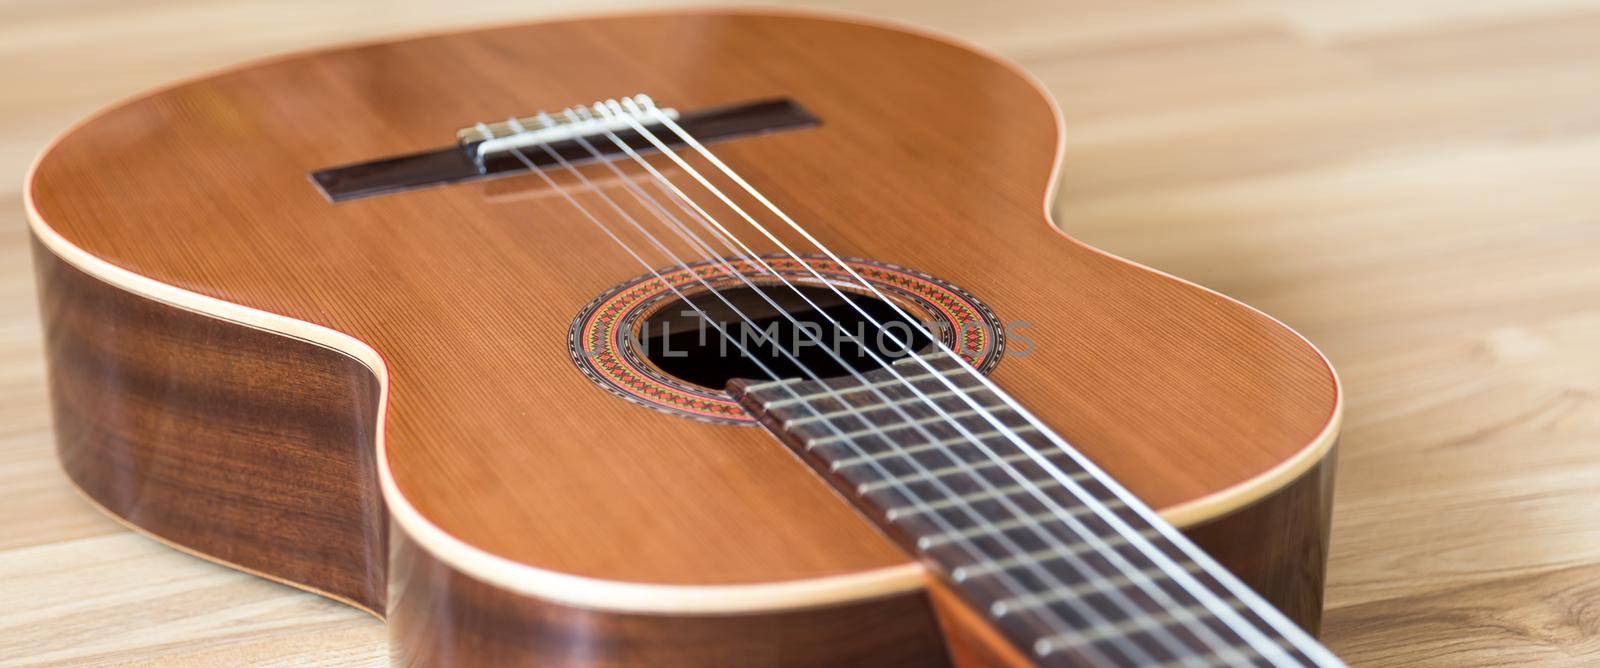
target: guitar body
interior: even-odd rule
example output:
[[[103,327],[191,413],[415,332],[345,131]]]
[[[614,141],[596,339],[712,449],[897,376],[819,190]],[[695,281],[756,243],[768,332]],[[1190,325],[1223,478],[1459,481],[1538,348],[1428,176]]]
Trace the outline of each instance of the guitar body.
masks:
[[[1008,330],[988,376],[1292,619],[1314,632],[1319,618],[1341,393],[1328,362],[1301,337],[1267,316],[1213,292],[1091,249],[1056,230],[1046,214],[1062,150],[1060,117],[1040,86],[1008,64],[936,37],[852,21],[778,13],[672,13],[585,19],[418,38],[283,58],[175,86],[108,110],[66,133],[35,164],[26,193],[34,237],[59,453],[67,473],[90,501],[132,527],[195,554],[344,601],[388,620],[395,664],[906,665],[1014,660],[920,564],[760,426],[648,409],[649,388],[626,400],[627,383],[575,364],[574,319],[607,293],[647,272],[544,183],[525,174],[333,203],[307,177],[317,169],[425,149],[461,125],[643,91],[684,110],[776,97],[795,100],[819,120],[817,126],[717,143],[716,152],[839,254],[960,289]],[[781,228],[775,234],[799,248],[806,240]]]

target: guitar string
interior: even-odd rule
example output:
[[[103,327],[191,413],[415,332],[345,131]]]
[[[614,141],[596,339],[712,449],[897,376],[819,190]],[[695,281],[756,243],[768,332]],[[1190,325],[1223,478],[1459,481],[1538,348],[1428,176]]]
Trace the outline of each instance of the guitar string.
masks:
[[[598,151],[583,136],[579,135],[572,138],[593,157],[604,163],[618,180],[641,205],[646,206],[656,218],[664,223],[678,236],[698,252],[703,260],[717,264],[730,276],[736,276],[747,283],[748,279],[727,260],[725,256],[720,256],[703,240],[656,200],[643,190]],[[714,238],[733,256],[738,252],[730,241],[721,235],[713,234]],[[570,108],[564,112],[569,122],[590,120],[590,117],[581,117]],[[566,170],[576,173],[569,164],[565,164],[560,155],[545,147],[547,153],[558,160]],[[545,113],[540,111],[538,118],[548,126],[556,122]],[[585,179],[585,184],[600,193],[599,188]],[[767,274],[763,267],[751,267]],[[684,210],[682,203],[677,203],[680,210]],[[774,304],[774,308],[782,312],[781,308]]]
[[[1145,577],[1138,573],[1130,572],[1131,567],[1120,555],[1113,552],[1106,560],[1121,567],[1126,577],[1137,582],[1142,589],[1155,600],[1159,601],[1164,597],[1173,605],[1177,604],[1169,597],[1165,597],[1165,592],[1154,589],[1154,585]],[[716,194],[731,208],[742,215],[750,222],[759,228],[760,226],[746,214],[735,204],[734,204],[712,186],[702,177],[698,176],[694,169],[684,164],[680,164],[681,167],[685,167],[687,171],[696,176],[701,183]],[[1066,522],[1082,540],[1089,541],[1092,545],[1095,538],[1078,523],[1070,517],[1062,517]],[[1201,633],[1195,634],[1203,643],[1215,646],[1220,642],[1224,642],[1213,633],[1209,627],[1205,627]],[[670,157],[675,157],[672,151],[664,146],[661,146],[659,141],[654,139],[647,130],[641,133],[647,138],[651,138],[653,143],[658,144],[657,148]],[[951,421],[953,426],[970,440],[974,440],[971,432],[958,422]],[[1045,505],[1060,518],[1064,511],[1055,503],[1052,498]],[[977,441],[976,445],[988,455],[992,458],[995,456],[992,450],[989,450],[985,444]],[[930,404],[933,409],[949,420],[950,416],[941,407],[936,404]],[[1017,475],[1014,467],[1006,466],[1005,470],[1019,480],[1027,483],[1032,481],[1027,481]],[[1041,654],[1048,654],[1051,648],[1047,643],[1038,648]],[[788,251],[791,257],[795,257],[799,261],[795,254],[779,241],[773,238],[774,242]],[[1232,647],[1232,642],[1227,642],[1225,647],[1217,647],[1217,650],[1225,653],[1228,649]],[[892,367],[888,371],[903,381],[904,379]],[[1009,431],[1010,427],[1002,423],[997,425],[1002,431]],[[639,132],[643,128],[629,120],[629,125],[634,125],[634,129]],[[801,262],[802,266],[806,266],[815,275],[817,275],[814,269],[811,268],[808,263]],[[942,379],[940,381],[952,387],[953,392],[956,388],[949,381]],[[920,390],[914,386],[909,386],[914,393],[921,394]],[[933,370],[924,362],[919,359],[917,361],[922,364],[931,371]],[[1159,560],[1151,560],[1158,565],[1162,565]],[[860,311],[859,306],[852,304],[853,307]],[[865,314],[869,320],[873,320],[869,314]],[[984,415],[988,419],[993,420],[992,416]],[[1102,557],[1109,553],[1102,551]],[[833,286],[829,286],[832,288],[837,292],[837,288]],[[968,400],[970,404],[970,399],[963,397],[964,400]],[[869,290],[877,291],[869,286]],[[1204,603],[1203,598],[1197,597]],[[621,111],[614,108],[613,111]],[[1011,499],[1005,499],[1009,503]],[[973,411],[975,412],[984,413],[981,411]],[[874,320],[874,323],[881,325]]]
[[[680,206],[681,208],[681,205]]]
[[[696,221],[710,233],[718,233],[711,226],[726,232],[725,228],[673,184],[614,133],[602,129],[609,139],[622,151],[653,176],[656,184],[670,195],[677,194],[677,200],[686,200],[697,214]],[[897,404],[893,404],[888,396],[868,382],[866,378],[848,368],[827,344],[808,331],[814,341],[866,388],[876,395],[931,443],[939,439],[924,426],[918,423]],[[873,352],[794,285],[779,275],[779,280],[816,311],[831,322],[841,334],[858,344],[865,353],[881,366],[887,366],[888,362]],[[1148,612],[1130,600],[1118,589],[1096,587],[1099,592],[1104,593],[1131,619],[1137,619]],[[1074,552],[1068,550],[1063,552],[1063,559],[1081,575],[1086,575],[1086,582],[1095,583],[1105,575],[1077,558]],[[1170,628],[1156,627],[1150,634],[1172,651],[1181,654],[1193,650],[1171,634]],[[626,176],[612,164],[612,160],[596,149],[585,140],[578,138],[578,142],[597,160],[611,169],[621,182],[637,190],[637,186],[632,186]],[[780,307],[758,287],[745,280],[747,285],[799,328],[799,324],[793,315]],[[734,240],[743,250],[743,260],[767,266],[764,260],[735,236]],[[1030,524],[1026,528],[1050,545],[1060,543],[1060,538],[1046,532],[1041,527]],[[1002,494],[998,501],[1015,517],[1026,519],[1027,513]],[[988,478],[973,471],[963,471],[987,490],[993,492],[998,490]],[[949,450],[939,450],[959,468],[964,468],[974,463],[957,457]],[[916,457],[906,457],[920,474],[928,474],[927,470]],[[902,449],[891,439],[883,439],[898,451]],[[1052,574],[1051,579],[1061,586],[1067,586]],[[1009,542],[1009,537],[1002,532],[995,535],[1003,537]],[[588,116],[578,116],[575,120],[586,120]],[[644,193],[640,191],[632,193],[637,198]],[[1181,649],[1172,647],[1174,643],[1182,645]],[[569,120],[574,115],[568,110]],[[658,206],[649,208],[663,208]]]
[[[1081,466],[1192,559],[1206,568],[1215,579],[1239,599],[1266,624],[1288,639],[1310,660],[1329,665],[1343,665],[1336,657],[1186,539],[1181,539],[1179,534],[1084,456],[988,379],[969,367],[966,371],[1052,440],[1058,449],[1067,453]],[[757,200],[834,261],[840,262],[835,254],[770,201],[651,103],[647,96],[640,95],[630,106],[637,108],[642,102],[661,125],[668,128]],[[1085,495],[1082,487],[1013,432],[1007,436],[1027,452],[1034,461],[1093,508],[1149,555],[1153,548],[1143,536],[1131,530],[1121,518],[1109,513],[1099,501]],[[1283,650],[1235,612],[1230,605],[1212,610],[1237,632],[1241,623],[1258,652],[1264,645],[1267,656],[1282,660],[1290,659]],[[1208,603],[1221,603],[1213,592],[1200,586],[1185,570],[1177,569],[1168,573],[1193,594],[1198,591]],[[1003,433],[1008,429],[968,396],[958,395]],[[846,264],[843,269],[870,291],[882,298],[882,293]],[[885,300],[891,307],[919,327],[896,303]],[[1160,561],[1175,567],[1170,558],[1157,551]],[[945,377],[936,378],[953,390],[958,389]],[[1009,462],[1001,461],[1000,465],[1014,472]],[[926,362],[913,355],[917,362],[930,369]],[[950,353],[943,343],[935,340],[936,345]],[[1034,488],[1034,496],[1047,497]],[[863,312],[864,317],[875,322],[871,315]],[[765,227],[755,224],[765,234]],[[626,117],[631,126],[637,123]],[[776,243],[783,244],[768,234]]]
[[[1271,626],[1301,649],[1307,657],[1329,665],[1339,665],[1338,659],[1312,639],[1273,607],[1219,566],[1208,556],[1186,540],[1179,540],[1176,530],[1159,521],[1155,513],[1133,497],[1126,489],[1113,481],[1101,470],[1057,435],[1046,428],[1042,421],[1025,409],[1012,398],[975,370],[966,367],[965,371],[998,396],[1015,411],[1046,434],[1060,451],[1066,452],[1084,468],[1140,515],[1198,564],[1202,564],[1221,585],[1243,601],[1267,626]],[[1042,467],[1061,483],[1077,495],[1128,539],[1136,545],[1149,556],[1155,556],[1157,563],[1170,567],[1176,566],[1169,557],[1157,551],[1152,555],[1153,546],[1137,532],[1132,532],[1123,519],[1109,513],[1101,502],[1083,493],[1083,488],[1036,450],[1032,444],[1028,444],[1017,435],[968,396],[958,395],[985,419],[1023,449]],[[790,217],[743,179],[685,131],[651,103],[647,96],[637,96],[637,101],[630,99],[612,110],[631,110],[648,109],[659,124],[673,130],[681,139],[719,169],[734,182],[742,187],[750,196],[763,203],[768,209],[826,255],[838,262],[837,256]],[[1271,642],[1253,625],[1247,622],[1230,606],[1214,607],[1221,602],[1213,591],[1207,590],[1181,569],[1177,571],[1167,571],[1169,575],[1202,602],[1206,602],[1224,623],[1234,627],[1235,633],[1240,633],[1240,626],[1243,626],[1242,636],[1251,641],[1259,652],[1266,646],[1264,654],[1283,660],[1290,658],[1276,642]],[[843,265],[846,273],[851,273],[861,284],[882,299],[884,295],[847,265]],[[746,214],[746,219],[765,235],[795,257],[795,253]],[[940,376],[937,381],[953,390],[958,390],[950,380]],[[637,131],[644,128],[625,114],[624,119]],[[1049,498],[1036,488],[1029,491],[1042,501]],[[901,307],[885,299],[895,311],[909,318]],[[931,366],[913,354],[914,361],[931,371]],[[1014,473],[1010,463],[1001,461],[999,465]],[[940,342],[935,343],[945,353],[951,352]],[[1048,646],[1038,648],[1042,654],[1048,654]],[[876,321],[869,313],[861,312],[870,321]],[[984,444],[973,442],[983,449],[988,449]],[[910,320],[915,327],[921,325],[914,320]],[[1075,523],[1069,518],[1064,518],[1070,525]],[[616,105],[615,101],[607,101],[607,105]],[[932,406],[937,411],[943,411],[937,406]],[[1161,595],[1166,598],[1165,590]],[[835,286],[829,286],[836,291]]]
[[[914,387],[913,389],[915,389]],[[870,286],[869,287],[870,289]]]
[[[1063,486],[1095,514],[1206,607],[1240,638],[1265,657],[1276,657],[1278,662],[1289,660],[1285,652],[1174,563],[1069,477],[992,413],[965,394],[947,378],[935,378],[951,390],[975,412],[1025,452],[1052,477],[1068,482]],[[620,118],[737,214],[821,280],[814,268],[706,179],[634,118],[634,114],[652,113],[657,123],[673,131],[681,140],[792,227],[871,292],[890,305],[899,314],[927,334],[925,329],[886,296],[786,215],[641,95],[638,102],[609,100],[596,110],[610,110],[606,116]],[[1084,541],[1092,543],[1098,539],[1064,507],[997,454],[934,401],[927,404],[943,417],[984,454],[994,460]],[[1102,550],[1100,554],[1153,600],[1175,609],[1183,606],[1116,550]],[[1054,441],[1060,439],[973,369],[963,364],[965,372],[978,379]],[[1209,626],[1201,625],[1197,637],[1220,652],[1229,652],[1235,645],[1219,637]],[[1047,638],[1034,646],[1037,654],[1047,655],[1054,649]],[[1118,488],[1094,469],[1087,470],[1115,493]],[[850,305],[876,326],[883,325],[853,301]],[[910,357],[930,373],[935,369],[914,352]],[[1073,455],[1080,465],[1086,461],[1059,442],[1056,447]],[[954,355],[942,342],[935,341],[941,352]],[[891,368],[889,372],[904,381],[899,372]],[[836,286],[828,286],[841,295]],[[1136,513],[1140,508],[1130,503]]]
[[[559,184],[515,147],[510,151],[527,167],[541,178],[547,186],[559,193],[571,205],[593,224],[601,230],[653,276],[693,309],[700,318],[715,329],[722,337],[734,343],[741,353],[750,358],[774,381],[782,378],[750,353],[740,342],[735,340],[702,309],[689,300],[658,271],[640,256],[597,217],[573,197],[568,190]],[[1112,644],[1132,660],[1141,656],[1148,659],[1149,655],[1127,638],[1118,636]],[[744,319],[747,324],[753,326],[753,322],[723,297],[711,286],[700,278],[702,284]],[[676,266],[698,277],[698,273],[677,259],[675,255],[657,243],[658,250],[673,260]],[[1009,587],[1016,593],[1025,594],[1028,590],[1006,573],[1004,578],[1010,583]],[[986,557],[969,542],[966,546],[972,556],[981,560]],[[1086,654],[1095,654],[1110,661],[1098,647],[1085,646]],[[917,504],[926,505],[914,491],[906,488],[905,494]],[[791,356],[792,363],[814,378],[821,380]],[[787,388],[791,398],[803,398],[791,388]],[[486,136],[493,136],[486,126],[479,126],[480,131],[484,131]],[[941,521],[947,530],[955,528],[941,517]],[[881,465],[876,465],[887,478],[893,479]],[[654,237],[640,227],[639,231],[654,241]],[[565,167],[581,177],[579,173],[568,163]],[[834,425],[833,431],[842,436],[842,432]],[[864,451],[856,449],[859,454],[868,454]],[[787,354],[779,345],[779,352]],[[1024,554],[1019,549],[1013,554]],[[1062,628],[1071,629],[1063,623]],[[982,520],[974,516],[974,521]],[[551,156],[559,158],[558,154]],[[855,450],[853,440],[851,444]]]
[[[607,194],[602,190],[595,190],[596,194],[604,200],[619,215],[625,218],[635,229],[648,236],[653,236],[641,226]],[[1111,623],[1099,611],[1078,601],[1074,601],[1071,607],[1077,609],[1079,614],[1090,618],[1092,623],[1100,624]],[[582,173],[577,171],[560,155],[548,147],[544,147],[547,153],[587,187],[593,189],[593,185]],[[819,345],[844,369],[865,384],[866,379],[855,371],[826,344],[818,340]],[[1036,564],[1028,564],[1026,567],[1042,579],[1055,582],[1059,587],[1066,587],[1066,583],[1060,581],[1056,575]],[[1152,627],[1140,616],[1144,611],[1136,609],[1125,609],[1129,619],[1135,620],[1140,628],[1149,628],[1154,636],[1163,631],[1158,627]],[[805,373],[814,380],[820,381],[821,377],[802,363],[787,351],[780,348],[780,352]],[[776,309],[798,325],[794,318],[774,302],[759,288],[752,285],[752,290],[766,299]],[[1127,652],[1136,662],[1150,659],[1137,644],[1127,645],[1135,650],[1131,653]],[[1174,657],[1180,657],[1185,653],[1190,651],[1189,647],[1171,646],[1178,641],[1174,638],[1168,645]],[[1071,627],[1052,610],[1048,610],[1049,614],[1056,619],[1058,628],[1063,631],[1070,631]],[[961,509],[974,524],[981,524],[983,518],[974,513],[969,507]],[[963,546],[970,555],[981,560],[989,556],[978,551],[974,552],[975,545],[969,544]],[[942,489],[947,496],[953,496],[954,492],[943,480],[933,481],[936,486]],[[1016,544],[1007,536],[1005,542],[1013,555],[1021,552],[1021,546]],[[838,436],[843,437],[844,435],[835,424],[828,427]],[[755,323],[742,312],[738,315],[753,327]],[[1026,591],[1013,580],[1010,588],[1016,591]],[[919,470],[926,473],[926,469],[918,462],[913,459],[912,464]],[[946,532],[955,528],[947,522],[941,522]],[[737,308],[719,295],[720,299],[731,308],[738,312]],[[888,471],[878,467],[886,478],[893,480],[894,476],[888,475]],[[923,429],[924,433],[930,441],[935,439],[932,433]],[[792,398],[802,398],[790,388],[788,392]],[[886,402],[889,398],[880,390],[875,390]],[[731,274],[743,281],[749,282],[739,273]],[[851,448],[859,454],[866,455],[865,451],[858,448]],[[592,153],[596,152],[591,144],[587,147]],[[914,497],[916,501],[921,502],[920,496],[908,495]],[[672,260],[681,264],[676,256],[671,256]],[[890,443],[896,450],[900,449],[898,444]],[[1095,578],[1089,577],[1087,581],[1098,582]],[[623,183],[629,183],[625,176],[620,174],[623,178]],[[902,416],[909,419],[910,416],[901,411]],[[607,164],[609,168],[615,169],[615,165]],[[669,224],[669,229],[677,226]],[[845,439],[850,440],[854,446],[854,439]],[[908,487],[901,483],[899,487]],[[946,519],[940,516],[940,520]],[[925,503],[921,504],[926,507]]]
[[[653,197],[641,189],[615,165],[613,159],[606,156],[585,139],[578,137],[574,140],[587,151],[591,157],[610,170],[638,202],[653,213],[672,230],[687,229]],[[891,404],[891,398],[880,389],[871,386],[867,379],[847,364],[833,348],[818,337],[817,333],[804,328],[794,316],[774,301],[771,296],[742,274],[730,271],[730,275],[734,276],[796,326],[797,331],[805,331],[821,349],[831,357],[836,364],[873,392],[886,404]],[[1127,601],[1132,608],[1121,606],[1128,619],[1141,620],[1139,628],[1147,630],[1152,637],[1163,643],[1174,656],[1180,657],[1194,649],[1183,644],[1164,627],[1150,625],[1142,622],[1141,616],[1148,613]],[[677,188],[656,171],[625,143],[613,133],[605,131],[609,138],[621,149],[647,168],[656,177],[654,183],[669,195]],[[593,188],[593,183],[574,169],[567,160],[548,147],[544,147],[547,153],[587,186]],[[1053,573],[1037,564],[1026,564],[1032,571],[1055,584],[1052,588],[1069,586]],[[1072,556],[1071,561],[1080,575],[1084,575],[1086,582],[1097,583],[1102,579],[1094,576],[1099,574],[1076,558]],[[1110,622],[1094,608],[1083,606],[1075,600],[1073,607],[1078,609],[1079,614],[1090,617],[1090,623],[1105,623]],[[839,332],[854,340],[876,363],[883,365],[888,363],[873,352],[855,337],[839,327]],[[769,270],[820,313],[826,313],[803,293],[768,266]],[[821,380],[820,376],[804,366],[794,356],[782,351],[794,363],[814,380]],[[911,465],[921,474],[925,475],[931,473],[914,457],[906,457]],[[939,487],[948,496],[955,496],[955,492],[942,480],[935,479],[931,482]],[[924,426],[914,425],[930,443],[937,441],[937,437]],[[588,120],[585,116],[580,116],[574,110],[568,109],[565,113],[570,122]],[[759,263],[765,266],[765,261],[751,253],[739,258],[748,263]],[[597,191],[600,197],[608,201],[619,214],[627,216],[603,191]],[[976,523],[982,524],[982,518],[978,516],[969,508],[960,508]],[[886,441],[904,458],[906,454],[899,444],[892,441]],[[997,490],[981,476],[973,476],[992,492]],[[1048,542],[1053,538],[1036,527],[1030,527]],[[1006,537],[1004,541],[1012,547],[1012,552],[1020,551],[1021,547]],[[907,421],[911,421],[911,416],[896,406],[896,412]],[[945,453],[955,464],[971,464],[963,460],[959,460],[949,453]],[[695,218],[701,226],[714,233],[704,219]],[[715,262],[714,258],[703,252],[701,258],[708,262]],[[1147,655],[1142,657],[1129,657],[1142,662],[1152,660]],[[843,436],[835,424],[827,425],[839,436]],[[1013,514],[1022,519],[1027,516],[1018,509],[1013,509],[1020,511]],[[749,323],[750,319],[740,312],[739,316]],[[743,243],[735,239],[743,249],[750,250]],[[990,555],[979,555],[980,559],[991,558]],[[860,454],[867,454],[856,448],[851,448]],[[704,244],[690,244],[691,246],[704,247]],[[791,390],[791,396],[799,397]]]

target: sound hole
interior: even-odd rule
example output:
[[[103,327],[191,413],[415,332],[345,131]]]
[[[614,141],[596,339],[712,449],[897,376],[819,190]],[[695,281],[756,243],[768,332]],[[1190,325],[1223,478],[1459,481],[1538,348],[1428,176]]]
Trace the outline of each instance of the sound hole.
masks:
[[[870,296],[844,292],[855,307],[830,288],[798,286],[810,304],[786,286],[762,286],[761,293],[744,286],[717,290],[722,299],[708,291],[686,294],[689,303],[675,298],[649,316],[636,333],[636,340],[645,356],[664,372],[685,382],[720,390],[733,378],[770,380],[773,373],[782,378],[836,377],[872,371],[882,367],[868,352],[889,363],[931,345],[922,328],[903,317],[890,304]],[[709,326],[696,309],[705,313],[726,335]]]

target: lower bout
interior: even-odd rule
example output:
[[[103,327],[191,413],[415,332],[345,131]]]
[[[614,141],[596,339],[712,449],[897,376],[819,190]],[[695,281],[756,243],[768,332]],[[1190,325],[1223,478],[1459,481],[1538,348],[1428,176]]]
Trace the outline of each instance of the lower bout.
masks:
[[[947,646],[927,595],[922,590],[825,607],[727,615],[632,614],[559,605],[485,585],[432,556],[389,525],[377,489],[373,446],[379,388],[366,367],[338,352],[153,302],[90,277],[35,246],[58,444],[66,471],[92,500],[135,527],[213,559],[343,600],[389,617],[393,663],[400,665],[725,665],[940,665],[948,662]],[[1287,486],[1240,510],[1184,529],[1196,543],[1309,632],[1319,630],[1330,521],[1335,453],[1331,449],[1318,464]]]
[[[391,664],[401,666],[603,665],[607,666],[734,665],[812,666],[924,666],[945,664],[940,634],[924,591],[916,590],[887,597],[823,607],[736,614],[637,614],[566,606],[516,594],[469,577],[437,559],[396,529],[392,530],[389,612]]]
[[[474,579],[432,556],[397,528],[391,531],[389,614],[392,664],[399,666],[564,665],[651,666],[675,665],[872,666],[935,666],[951,664],[950,642],[940,625],[929,597],[924,590],[824,607],[721,615],[640,614],[572,607],[517,594]],[[1320,625],[1334,466],[1332,449],[1323,460],[1287,486],[1238,511],[1183,529],[1186,535],[1302,627],[1315,635]]]

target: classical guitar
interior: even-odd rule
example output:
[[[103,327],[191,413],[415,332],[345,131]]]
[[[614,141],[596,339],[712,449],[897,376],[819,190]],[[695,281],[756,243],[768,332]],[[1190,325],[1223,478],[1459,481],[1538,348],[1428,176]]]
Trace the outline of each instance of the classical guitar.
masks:
[[[387,621],[394,665],[1338,665],[1316,640],[1341,393],[1327,360],[1283,324],[1222,295],[1081,245],[1052,227],[1046,209],[1061,162],[1062,120],[1047,93],[1017,67],[939,36],[852,20],[771,11],[611,16],[429,36],[280,58],[169,87],[116,106],[68,130],[36,163],[25,191],[35,245],[59,457],[76,488],[112,517],[175,548],[357,606]]]

